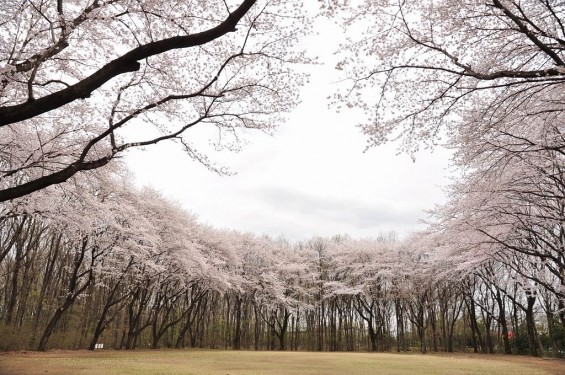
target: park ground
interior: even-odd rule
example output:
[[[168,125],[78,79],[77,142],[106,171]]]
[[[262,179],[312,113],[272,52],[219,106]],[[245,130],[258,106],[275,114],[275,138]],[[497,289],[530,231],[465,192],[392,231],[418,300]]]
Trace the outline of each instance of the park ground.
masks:
[[[236,351],[206,350],[147,350],[125,351],[102,350],[94,352],[86,351],[10,352],[0,354],[0,375],[95,375],[99,374],[110,375],[126,374],[153,375],[250,375],[258,374],[275,375],[289,374],[323,375],[346,374],[354,375],[377,374],[447,374],[451,375],[464,374],[498,374],[520,375],[565,374],[565,360],[519,356],[464,354],[431,354],[359,353]]]

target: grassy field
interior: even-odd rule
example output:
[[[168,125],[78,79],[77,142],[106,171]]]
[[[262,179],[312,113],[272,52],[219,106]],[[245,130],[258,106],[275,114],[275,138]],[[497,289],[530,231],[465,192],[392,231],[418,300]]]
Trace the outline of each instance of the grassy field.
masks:
[[[433,354],[343,353],[279,352],[229,351],[209,350],[107,351],[79,351],[21,352],[0,354],[0,375],[22,375],[45,374],[68,375],[92,375],[96,374],[113,375],[123,374],[150,375],[242,375],[264,374],[273,375],[292,374],[323,375],[344,374],[356,375],[375,374],[482,374],[532,375],[537,374],[565,374],[565,361],[561,360],[498,355],[494,356],[465,354]]]

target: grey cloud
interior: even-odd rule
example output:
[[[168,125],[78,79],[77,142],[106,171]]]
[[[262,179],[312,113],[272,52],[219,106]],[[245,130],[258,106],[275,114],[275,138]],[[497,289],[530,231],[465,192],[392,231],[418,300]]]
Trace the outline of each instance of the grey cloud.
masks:
[[[264,187],[254,191],[255,197],[261,200],[275,210],[318,220],[322,219],[344,225],[344,229],[348,227],[353,227],[364,229],[383,227],[404,227],[408,224],[416,225],[419,217],[423,217],[422,208],[418,203],[400,202],[393,202],[376,199],[371,202],[367,202],[366,197],[362,197],[364,201],[354,199],[350,197],[341,197],[319,196],[314,193],[305,193],[289,189],[273,187]]]

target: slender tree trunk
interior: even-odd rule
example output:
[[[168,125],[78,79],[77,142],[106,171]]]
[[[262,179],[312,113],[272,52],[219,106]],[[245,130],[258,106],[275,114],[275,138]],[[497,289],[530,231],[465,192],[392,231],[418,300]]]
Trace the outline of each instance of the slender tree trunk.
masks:
[[[37,350],[45,352],[48,340],[56,325],[65,312],[70,308],[76,299],[86,288],[89,284],[86,284],[81,288],[74,294],[66,298],[66,299],[63,305],[55,311],[54,315],[53,315],[44,331],[39,343]]]
[[[22,239],[19,240],[21,241],[17,241],[15,246],[16,250],[13,267],[10,273],[11,277],[11,283],[9,296],[8,302],[6,306],[6,313],[5,324],[8,326],[12,324],[14,308],[15,308],[18,297],[19,271],[20,272],[22,257],[22,245],[21,243]]]
[[[34,346],[39,325],[42,319],[44,299],[53,280],[53,275],[56,263],[62,248],[61,243],[63,234],[56,234],[52,235],[47,256],[47,263],[44,274],[40,293],[36,309],[36,314],[33,325],[32,332],[29,342],[29,346]]]
[[[242,303],[242,298],[238,295],[237,297],[236,295],[235,306],[235,330],[233,342],[233,349],[238,350],[242,349],[241,348],[241,331],[242,311],[241,307]]]
[[[261,327],[260,329],[261,324],[259,310],[258,312],[259,307],[255,304],[253,305],[254,311],[255,324],[254,329],[254,350],[259,350],[260,344],[260,337]]]
[[[397,352],[400,352],[401,350],[405,350],[405,343],[404,345],[405,338],[404,325],[403,310],[400,300],[396,299],[395,302],[396,321],[397,335]]]
[[[318,315],[317,336],[317,351],[323,351],[323,342],[324,338],[323,329],[324,323],[325,305],[324,301],[322,301],[319,310]]]
[[[80,269],[85,257],[88,245],[88,239],[84,237],[79,252],[75,253],[73,264],[73,269],[71,273],[67,290],[67,295],[62,306],[57,309],[45,329],[39,343],[37,350],[42,351],[46,350],[48,340],[56,325],[65,312],[70,308],[78,296],[89,286],[93,279],[92,266],[94,260],[94,256],[91,260],[90,268],[80,274]],[[83,285],[77,288],[79,280],[86,275],[86,279],[83,284]]]
[[[91,339],[88,349],[90,350],[94,350],[95,346],[106,327],[109,321],[107,319],[111,308],[124,300],[127,296],[124,296],[115,300],[114,298],[120,286],[121,286],[122,278],[120,278],[114,285],[107,298],[104,306],[98,320]],[[118,313],[114,311],[114,317]]]
[[[486,344],[484,349],[483,352],[491,354],[494,354],[494,349],[491,331],[492,321],[492,316],[488,313],[486,313],[484,318],[485,334],[485,342]]]
[[[508,335],[508,330],[506,318],[505,307],[503,299],[499,289],[497,289],[496,298],[495,298],[497,302],[499,310],[499,322],[501,326],[502,334],[504,349],[504,354],[512,354],[512,352]]]
[[[475,303],[471,296],[468,299],[468,304],[467,304],[469,315],[469,323],[471,330],[471,334],[472,342],[474,353],[478,353],[480,348],[482,349],[483,345],[482,344],[482,340],[480,330],[478,326],[476,315],[475,307]]]
[[[431,330],[431,349],[434,353],[438,351],[437,340],[437,325],[436,314],[435,310],[432,304],[432,306],[429,310],[429,318]]]

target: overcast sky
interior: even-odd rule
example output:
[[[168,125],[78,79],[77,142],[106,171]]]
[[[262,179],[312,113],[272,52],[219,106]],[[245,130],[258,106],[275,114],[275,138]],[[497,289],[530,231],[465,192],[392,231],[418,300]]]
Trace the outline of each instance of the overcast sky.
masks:
[[[139,184],[152,186],[196,214],[202,222],[218,227],[269,235],[273,237],[283,236],[294,241],[320,236],[328,236],[347,233],[354,237],[373,237],[384,231],[396,230],[402,236],[413,230],[423,229],[418,220],[427,217],[423,211],[444,200],[442,188],[447,184],[449,157],[445,149],[419,153],[415,162],[406,154],[397,155],[397,145],[391,144],[365,151],[366,139],[355,125],[359,122],[352,113],[337,113],[329,107],[327,98],[336,88],[339,72],[332,70],[336,62],[331,54],[338,46],[327,44],[340,38],[328,38],[328,31],[309,37],[305,45],[311,54],[318,54],[326,64],[308,68],[311,75],[310,84],[303,88],[302,102],[290,116],[288,122],[281,125],[273,137],[263,134],[246,133],[247,144],[240,153],[209,153],[210,158],[238,173],[233,176],[218,176],[190,158],[170,143],[153,146],[144,151],[132,150],[126,159]]]

